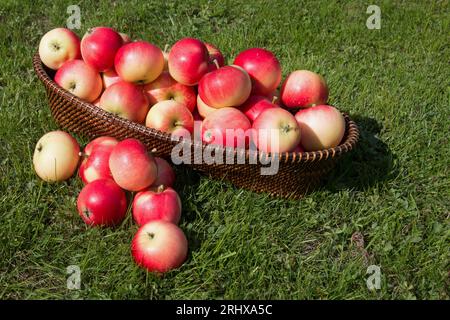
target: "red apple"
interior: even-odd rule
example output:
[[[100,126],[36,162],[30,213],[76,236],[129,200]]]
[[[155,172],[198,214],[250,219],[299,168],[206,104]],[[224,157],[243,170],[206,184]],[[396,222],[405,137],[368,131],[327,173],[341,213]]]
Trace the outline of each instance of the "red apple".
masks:
[[[194,111],[196,104],[196,93],[194,87],[187,86],[177,82],[172,78],[168,72],[162,72],[160,76],[154,81],[146,85],[143,89],[146,91],[149,98],[150,105],[153,105],[159,102],[166,100],[173,100],[183,104],[192,112]]]
[[[112,175],[109,166],[109,158],[113,148],[114,148],[114,145],[97,145],[89,155],[85,155],[79,169],[79,175],[84,184],[86,184],[96,180],[103,179],[112,179]]]
[[[169,163],[165,160],[164,159],[159,157],[155,157],[155,159],[157,167],[157,172],[158,172],[156,180],[153,182],[152,187],[159,187],[157,186],[163,185],[167,187],[172,187],[175,181],[175,174],[173,169]]]
[[[57,28],[48,32],[41,38],[39,46],[39,56],[44,65],[51,69],[56,70],[60,68],[65,62],[81,58],[80,45],[80,38],[72,31],[65,28]]]
[[[87,30],[89,31],[83,36],[81,42],[81,53],[84,61],[99,72],[103,72],[113,67],[115,55],[123,43],[122,37],[114,29],[106,27],[98,27]]]
[[[280,63],[273,53],[263,48],[251,48],[241,52],[234,60],[234,64],[240,66],[248,72],[252,81],[252,95],[266,95],[272,92],[277,88],[281,81],[282,76]]]
[[[250,120],[252,123],[258,117],[261,112],[267,109],[271,108],[275,108],[279,107],[279,106],[270,102],[266,97],[262,96],[250,96],[250,98],[239,108]]]
[[[207,104],[202,101],[199,95],[197,95],[197,110],[202,119],[212,112],[217,111],[218,109],[208,106]]]
[[[315,151],[335,147],[339,145],[345,133],[345,120],[342,114],[334,107],[327,105],[320,105],[311,108],[303,109],[298,111],[295,117],[301,129],[301,144],[306,151]]]
[[[291,73],[283,82],[281,90],[281,100],[284,105],[289,108],[306,108],[311,106],[325,104],[328,98],[328,88],[325,79],[319,74],[306,70],[298,70]]]
[[[112,85],[113,84],[118,82],[122,80],[121,79],[113,68],[102,73],[103,88],[105,89]]]
[[[210,72],[224,66],[225,60],[224,62],[224,57],[220,50],[216,47],[213,45],[208,43],[204,43],[208,51],[209,57],[209,61],[208,65],[209,65],[208,71]]]
[[[258,149],[263,152],[278,153],[292,151],[299,144],[301,136],[300,128],[294,116],[286,110],[281,108],[270,108],[263,111],[256,119],[253,124],[253,141]]]
[[[113,226],[119,224],[125,217],[127,210],[127,200],[124,192],[113,180],[107,179],[100,179],[87,184],[81,191],[77,200],[77,208],[81,217],[86,224],[94,226]]]
[[[185,136],[193,131],[194,121],[192,114],[185,105],[173,100],[160,101],[152,107],[150,109],[147,115],[145,125],[150,128],[152,128],[178,136]]]
[[[190,86],[196,85],[200,80],[208,71],[208,66],[209,56],[208,51],[204,43],[197,39],[191,38],[184,38],[175,43],[171,49],[168,58],[168,68],[171,76],[179,83]]]
[[[120,81],[107,88],[102,95],[100,101],[100,107],[105,110],[126,119],[139,123],[143,123],[149,109],[148,99],[142,88],[131,83],[123,81]]]
[[[118,141],[118,140],[112,137],[107,136],[104,136],[96,138],[87,144],[84,149],[84,155],[85,155],[89,156],[95,148],[102,146],[111,147],[117,145]]]
[[[151,272],[157,272],[162,273],[180,267],[186,259],[188,250],[188,243],[186,237],[181,229],[173,223],[158,220],[152,221],[140,227],[132,241],[131,249],[133,258],[138,265],[145,268]]]
[[[93,102],[98,98],[102,90],[102,81],[98,72],[93,68],[81,60],[71,60],[63,64],[56,73],[54,79],[57,84],[79,98],[88,102]]]
[[[161,185],[159,187],[139,192],[136,195],[133,202],[133,217],[136,223],[140,226],[155,220],[161,220],[173,223],[178,225],[181,215],[181,201],[176,191],[172,188]]]
[[[114,63],[115,69],[119,76],[125,81],[140,84],[145,84],[153,81],[162,73],[164,66],[164,57],[161,49],[154,45],[145,41],[137,41],[126,44],[119,49],[115,57]]]
[[[198,88],[198,92],[203,102],[210,106],[215,108],[234,107],[241,105],[248,99],[251,91],[251,82],[248,73],[240,67],[232,66],[226,66],[206,74],[200,81]]]
[[[216,111],[207,115],[207,117],[203,120],[201,128],[202,135],[202,139],[205,143],[233,147],[238,147],[245,148],[249,141],[249,137],[251,126],[250,122],[244,114],[236,108],[227,107],[219,109]]]
[[[137,139],[130,138],[122,141],[117,144],[112,151],[109,160],[109,166],[113,177],[117,184],[124,189],[131,191],[140,191],[150,186],[157,179],[157,166],[153,156],[149,154],[144,144],[143,144]]]

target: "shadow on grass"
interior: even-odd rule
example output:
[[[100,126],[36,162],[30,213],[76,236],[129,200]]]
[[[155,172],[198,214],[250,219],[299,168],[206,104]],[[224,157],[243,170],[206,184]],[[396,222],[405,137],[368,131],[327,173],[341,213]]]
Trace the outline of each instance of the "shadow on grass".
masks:
[[[325,180],[323,184],[324,188],[333,192],[344,190],[363,190],[380,182],[387,181],[391,179],[395,175],[394,162],[395,157],[390,150],[389,146],[378,137],[382,127],[375,119],[356,115],[351,117],[357,124],[360,130],[360,139],[354,150],[339,160],[338,161],[335,168]]]

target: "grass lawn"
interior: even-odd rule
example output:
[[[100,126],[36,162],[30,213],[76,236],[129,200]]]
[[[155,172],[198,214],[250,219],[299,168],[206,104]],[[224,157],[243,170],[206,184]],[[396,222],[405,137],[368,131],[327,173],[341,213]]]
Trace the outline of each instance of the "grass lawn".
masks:
[[[18,1],[0,0],[0,298],[22,298],[53,299],[68,298],[231,299],[262,298],[285,299],[321,298],[330,299],[449,299],[449,252],[450,180],[449,175],[450,93],[449,1],[372,1],[381,7],[381,30],[369,30],[366,26],[368,1],[199,1],[104,1]],[[34,173],[31,160],[35,143],[44,133],[58,128],[51,117],[43,87],[34,74],[31,61],[42,35],[54,27],[66,25],[67,6],[75,3],[81,7],[81,35],[90,27],[100,25],[112,26],[137,38],[146,39],[162,47],[186,36],[198,37],[221,48],[230,64],[238,51],[259,45],[274,51],[282,63],[284,76],[294,69],[309,69],[325,75],[330,88],[330,103],[349,113],[361,127],[362,135],[358,148],[342,161],[321,188],[299,201],[286,201],[238,189],[227,183],[210,180],[179,166],[177,187],[184,205],[181,226],[188,236],[190,250],[188,261],[179,269],[159,278],[136,267],[130,255],[130,243],[136,228],[130,216],[116,229],[87,228],[76,212],[75,201],[82,184],[77,178],[58,184],[43,183]],[[368,265],[380,266],[382,288],[370,291],[366,285]],[[81,270],[81,290],[68,290],[66,268],[77,264]],[[86,138],[77,136],[80,143],[87,143]]]

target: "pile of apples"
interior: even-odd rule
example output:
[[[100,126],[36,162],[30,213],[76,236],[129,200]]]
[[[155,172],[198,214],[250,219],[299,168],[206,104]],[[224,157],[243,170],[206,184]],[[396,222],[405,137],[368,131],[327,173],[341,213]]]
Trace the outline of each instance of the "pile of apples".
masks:
[[[112,137],[99,137],[89,142],[81,153],[79,143],[65,131],[53,131],[44,135],[38,142],[35,149],[33,161],[35,170],[39,177],[49,182],[68,180],[75,172],[81,159],[78,173],[84,185],[77,199],[78,212],[84,222],[90,226],[112,227],[122,223],[127,214],[130,195],[135,195],[132,204],[132,216],[139,228],[132,241],[131,252],[137,264],[152,272],[163,273],[178,267],[186,260],[188,249],[188,242],[182,230],[177,226],[181,217],[182,206],[178,193],[172,188],[176,175],[167,160],[153,156],[138,139],[126,139],[120,142]]]
[[[194,38],[185,38],[178,41],[168,50],[163,51],[157,46],[146,41],[132,41],[128,36],[108,27],[97,27],[88,31],[81,40],[72,30],[61,28],[53,29],[44,35],[39,46],[40,58],[47,67],[57,71],[53,80],[60,86],[80,98],[118,116],[173,135],[188,138],[192,136],[195,120],[201,121],[201,138],[204,143],[233,147],[253,147],[264,152],[297,152],[321,150],[339,145],[345,133],[345,119],[335,107],[326,104],[329,92],[325,79],[312,71],[302,70],[293,71],[282,81],[281,63],[272,52],[263,48],[250,48],[239,53],[231,65],[225,65],[224,56],[217,47]]]

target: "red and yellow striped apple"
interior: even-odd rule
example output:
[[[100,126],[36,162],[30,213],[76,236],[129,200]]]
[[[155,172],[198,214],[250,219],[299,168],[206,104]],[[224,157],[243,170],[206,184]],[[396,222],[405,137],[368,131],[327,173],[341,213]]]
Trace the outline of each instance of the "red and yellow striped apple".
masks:
[[[202,101],[199,95],[197,95],[197,110],[202,119],[212,112],[219,110],[216,108],[211,107]]]
[[[111,69],[106,71],[102,73],[102,78],[103,88],[105,89],[112,85],[113,84],[118,82],[122,80],[120,77],[113,68]]]
[[[182,104],[173,100],[168,100],[159,102],[150,108],[146,118],[145,124],[147,127],[156,129],[177,136],[185,136],[193,131],[194,121],[192,114],[185,105]]]
[[[81,58],[80,45],[80,38],[72,31],[65,28],[56,28],[46,33],[41,39],[39,46],[39,56],[44,65],[45,65],[51,69],[56,70],[60,68],[65,62]]]
[[[279,107],[278,105],[271,103],[269,99],[263,96],[252,95],[254,96],[250,96],[248,100],[239,108],[250,120],[252,123],[258,117],[261,112],[267,109],[271,108],[275,108]]]
[[[288,75],[288,76],[284,81],[281,88],[281,98],[283,105],[289,108],[307,108],[316,105],[325,104],[328,99],[328,87],[324,78],[319,74],[306,70],[297,70]]]

